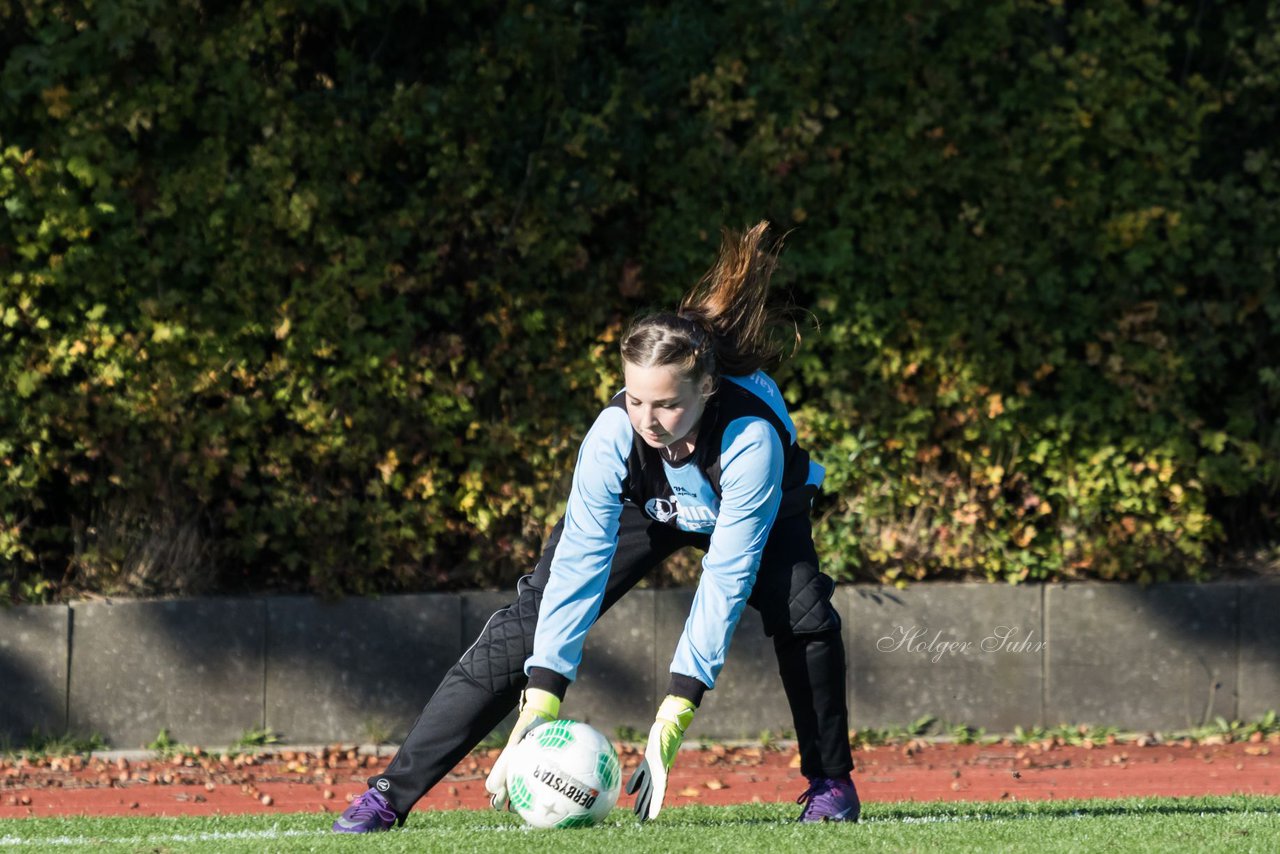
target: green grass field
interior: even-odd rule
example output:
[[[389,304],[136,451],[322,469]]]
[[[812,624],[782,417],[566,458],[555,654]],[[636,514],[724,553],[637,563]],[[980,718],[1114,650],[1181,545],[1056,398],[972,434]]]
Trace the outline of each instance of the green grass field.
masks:
[[[781,804],[672,808],[654,823],[639,827],[627,812],[616,810],[606,825],[583,830],[535,831],[524,828],[517,818],[485,811],[420,812],[404,828],[390,833],[359,837],[338,836],[327,832],[332,817],[316,813],[200,818],[77,818],[0,820],[0,852],[74,850],[146,852],[191,851],[226,852],[301,851],[525,852],[689,852],[693,854],[766,851],[829,852],[929,851],[960,852],[1023,851],[1048,852],[1116,851],[1133,852],[1280,852],[1280,797],[1227,797],[1004,803],[867,804],[861,824],[802,826],[794,823],[795,807]]]

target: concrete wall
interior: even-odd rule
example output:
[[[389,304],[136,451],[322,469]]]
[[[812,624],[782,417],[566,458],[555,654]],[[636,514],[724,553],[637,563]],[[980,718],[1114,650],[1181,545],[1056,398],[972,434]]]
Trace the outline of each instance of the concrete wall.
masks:
[[[470,646],[492,611],[509,601],[508,593],[399,595],[325,603],[305,597],[96,602],[0,609],[0,739],[20,745],[35,728],[47,733],[101,734],[115,748],[144,747],[164,727],[178,740],[215,746],[228,743],[250,728],[271,728],[295,744],[402,737],[448,667]],[[999,732],[1018,726],[1090,723],[1145,730],[1180,729],[1221,717],[1250,719],[1280,705],[1280,582],[1132,586],[1094,584],[1006,586],[926,583],[903,590],[843,585],[835,596],[844,620],[852,726],[900,725],[926,714]],[[580,674],[566,701],[565,713],[611,733],[620,725],[645,730],[667,681],[667,667],[693,595],[690,590],[634,590],[592,630]],[[706,699],[696,724],[699,736],[750,737],[792,729],[772,650],[755,612],[746,611],[718,687]]]

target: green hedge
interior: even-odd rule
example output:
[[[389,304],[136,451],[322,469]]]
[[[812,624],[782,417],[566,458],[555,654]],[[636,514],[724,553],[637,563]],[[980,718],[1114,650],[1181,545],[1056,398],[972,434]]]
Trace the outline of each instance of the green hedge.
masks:
[[[292,590],[334,594],[504,584],[528,568],[565,498],[577,440],[619,381],[615,339],[634,313],[671,304],[711,261],[720,228],[768,218],[790,233],[778,285],[821,324],[778,377],[829,480],[818,534],[830,569],[842,578],[1201,578],[1226,556],[1277,542],[1280,165],[1273,129],[1280,125],[1280,3],[1124,2],[469,3],[257,2],[0,2],[0,329],[1,595],[29,601],[89,592],[143,594]]]

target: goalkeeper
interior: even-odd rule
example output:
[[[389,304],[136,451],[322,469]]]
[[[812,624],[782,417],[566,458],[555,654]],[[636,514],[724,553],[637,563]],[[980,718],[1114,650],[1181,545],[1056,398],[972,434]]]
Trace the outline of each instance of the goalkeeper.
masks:
[[[577,672],[586,634],[596,619],[672,553],[689,546],[705,550],[699,584],[670,668],[670,682],[651,729],[642,763],[626,786],[641,821],[659,816],[672,763],[706,690],[713,689],[744,606],[757,608],[774,645],[809,787],[800,797],[801,821],[858,820],[859,800],[852,781],[845,692],[845,665],[840,619],[830,601],[835,584],[819,570],[808,510],[824,473],[801,447],[777,386],[764,371],[780,359],[766,298],[778,248],[766,246],[766,222],[740,235],[726,232],[717,262],[676,311],[638,319],[621,342],[625,387],[599,415],[580,448],[565,517],[554,527],[535,571],[518,582],[515,602],[492,615],[475,643],[447,673],[390,764],[333,824],[336,832],[388,830],[519,703],[518,725],[485,782],[495,808],[507,805],[506,767],[511,746],[533,725],[559,717],[559,705]]]

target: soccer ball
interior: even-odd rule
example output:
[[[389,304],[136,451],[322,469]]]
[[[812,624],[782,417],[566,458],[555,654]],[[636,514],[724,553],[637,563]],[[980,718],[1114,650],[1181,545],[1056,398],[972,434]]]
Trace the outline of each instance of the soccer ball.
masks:
[[[610,741],[588,724],[567,720],[557,720],[534,727],[517,745],[509,761],[507,783],[511,807],[530,825],[537,828],[570,828],[591,826],[605,817],[614,806],[620,793],[621,769],[617,755]]]

